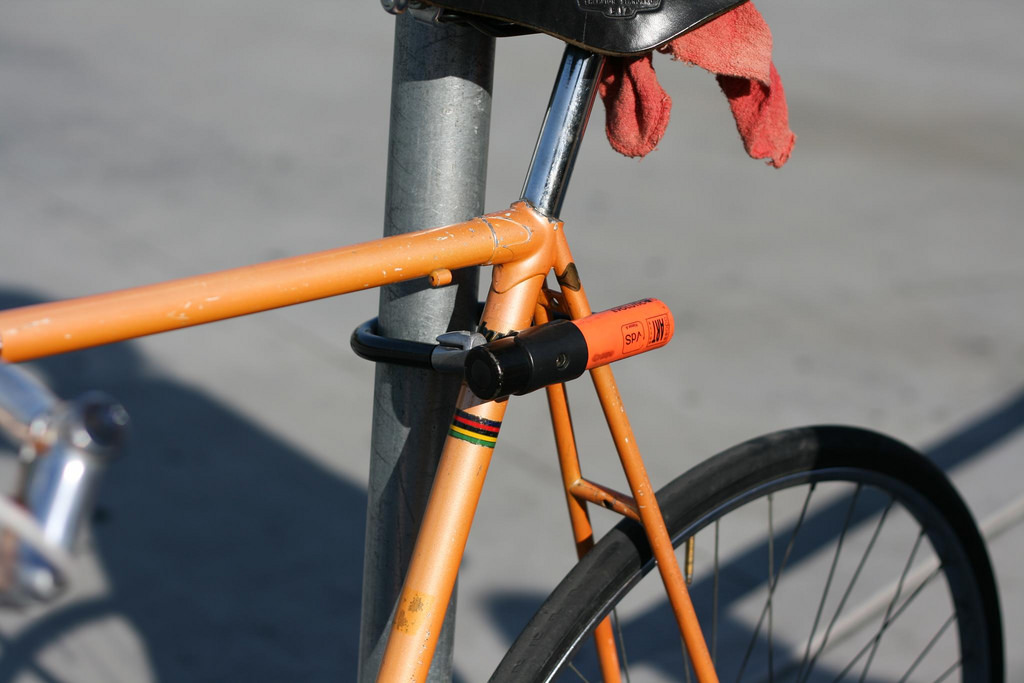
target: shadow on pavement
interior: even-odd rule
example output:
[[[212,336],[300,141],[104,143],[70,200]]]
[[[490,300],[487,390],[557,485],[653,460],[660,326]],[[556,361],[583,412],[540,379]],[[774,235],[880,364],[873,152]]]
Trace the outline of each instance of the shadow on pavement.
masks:
[[[357,652],[366,491],[315,465],[302,453],[214,399],[150,367],[130,342],[47,359],[34,365],[62,398],[100,387],[121,401],[134,419],[128,455],[110,469],[102,487],[94,531],[94,547],[111,587],[109,595],[54,610],[3,644],[0,681],[9,681],[26,668],[46,680],[53,680],[34,663],[41,648],[90,620],[117,613],[132,623],[143,642],[157,680],[220,681],[347,680],[354,675]],[[32,296],[9,291],[0,293],[0,309],[36,303]]]
[[[58,608],[2,644],[0,683],[28,670],[41,680],[56,680],[35,663],[40,649],[91,620],[118,613],[131,622],[143,641],[157,680],[303,680],[347,680],[353,676],[358,647],[366,491],[313,464],[305,455],[212,398],[150,367],[131,342],[46,359],[33,365],[62,398],[100,387],[126,404],[134,423],[128,455],[109,471],[101,493],[94,531],[94,547],[112,588],[108,595]],[[1024,426],[1024,391],[928,449],[929,457],[947,472],[979,454]],[[491,618],[511,642],[547,596],[495,591],[488,602]],[[828,521],[844,512],[834,505],[807,519],[801,537],[831,542]],[[750,575],[744,567],[763,564],[767,544],[749,549],[722,570],[723,574]],[[11,291],[0,293],[0,309],[36,303],[36,297]],[[759,587],[737,580],[742,589],[721,598],[733,602]],[[658,637],[646,632],[644,650],[656,661]],[[877,506],[862,506],[855,517],[862,522],[877,511]],[[791,559],[795,563],[815,550],[813,541]],[[699,584],[692,587],[695,597],[708,593]]]
[[[1024,391],[1021,391],[967,425],[928,448],[925,454],[947,474],[1017,432],[1024,424]],[[678,633],[671,610],[662,602],[631,619],[623,620],[621,627],[626,641],[634,644],[629,656],[631,664],[640,662],[669,674],[678,670],[680,653]],[[876,517],[888,501],[879,495],[869,499],[863,496],[855,508],[849,509],[849,498],[845,497],[807,516],[800,531],[800,542],[793,547],[788,563],[795,566],[825,546],[834,543],[847,515],[852,529]],[[720,611],[724,616],[733,604],[738,604],[756,591],[764,593],[766,588],[764,567],[770,551],[767,540],[747,549],[721,567]],[[548,596],[536,593],[494,591],[488,601],[488,611],[510,645]],[[753,633],[748,625],[725,618],[718,626],[722,642],[753,643],[754,651],[765,652],[765,636],[760,633]],[[695,582],[689,589],[698,612],[711,613],[712,585],[709,577]],[[791,526],[775,530],[776,546],[794,533]],[[829,681],[836,672],[815,672]],[[582,648],[594,650],[589,642]],[[584,654],[584,660],[594,656]]]

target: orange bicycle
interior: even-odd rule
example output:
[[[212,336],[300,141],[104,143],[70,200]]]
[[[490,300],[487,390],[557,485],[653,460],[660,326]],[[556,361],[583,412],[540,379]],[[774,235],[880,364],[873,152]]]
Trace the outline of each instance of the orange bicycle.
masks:
[[[365,358],[463,376],[463,381],[376,679],[384,681],[426,680],[510,396],[545,389],[579,563],[552,592],[492,675],[496,681],[684,679],[715,680],[927,680],[1002,681],[1003,653],[998,600],[985,545],[968,510],[942,472],[913,450],[883,435],[847,427],[815,427],[779,432],[735,447],[700,464],[659,490],[651,483],[609,363],[664,346],[672,338],[674,322],[665,304],[650,298],[593,314],[559,214],[596,92],[604,56],[646,52],[731,8],[735,2],[576,2],[548,11],[540,3],[432,2],[434,11],[498,33],[538,28],[568,42],[520,199],[509,208],[457,223],[310,254],[120,291],[0,312],[0,358],[15,363],[426,277],[433,287],[446,287],[460,269],[491,265],[491,282],[476,329],[443,334],[436,346],[382,337],[373,321],[355,330],[352,346]],[[97,480],[128,421],[119,404],[96,394],[64,405],[9,365],[2,376],[2,425],[24,445],[26,468],[19,506],[0,507],[5,522],[17,538],[5,561],[7,588],[23,600],[49,598],[64,581],[75,532],[90,510]],[[628,484],[626,493],[583,476],[565,385],[589,371]],[[598,541],[590,521],[591,504],[616,512],[625,519]],[[622,11],[570,13],[588,4]],[[623,13],[646,22],[623,23]]]

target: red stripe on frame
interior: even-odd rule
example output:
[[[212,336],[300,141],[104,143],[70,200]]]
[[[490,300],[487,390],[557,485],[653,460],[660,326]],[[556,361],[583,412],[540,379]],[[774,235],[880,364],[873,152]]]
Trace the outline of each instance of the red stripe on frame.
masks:
[[[496,427],[475,422],[462,417],[456,414],[455,418],[455,422],[459,423],[465,426],[496,434],[500,432],[500,427]]]

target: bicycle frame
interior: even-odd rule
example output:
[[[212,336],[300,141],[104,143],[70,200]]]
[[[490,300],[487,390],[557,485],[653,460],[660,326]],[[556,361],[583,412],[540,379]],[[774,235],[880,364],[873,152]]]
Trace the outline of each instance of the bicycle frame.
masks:
[[[579,319],[591,314],[558,213],[593,100],[603,58],[571,46],[566,51],[521,200],[508,209],[449,226],[405,234],[323,252],[73,300],[36,305],[0,313],[0,359],[22,361],[424,277],[437,287],[450,281],[450,270],[481,265],[493,265],[492,279],[479,327],[497,338],[547,321],[555,310]],[[399,602],[378,680],[422,680],[426,677],[508,401],[481,401],[463,385]],[[594,543],[586,503],[596,503],[642,522],[690,657],[700,682],[717,681],[672,545],[610,367],[602,365],[590,372],[630,488],[630,496],[590,482],[582,477],[564,386],[546,388],[577,552],[582,556]],[[596,631],[604,680],[619,681],[615,641],[608,618]],[[544,283],[550,270],[555,272],[561,291],[549,291]]]

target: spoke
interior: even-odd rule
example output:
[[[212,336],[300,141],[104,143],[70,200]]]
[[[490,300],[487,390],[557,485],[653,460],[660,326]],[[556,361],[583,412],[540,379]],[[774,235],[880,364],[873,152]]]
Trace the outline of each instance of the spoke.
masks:
[[[577,675],[580,680],[584,681],[584,683],[589,683],[589,679],[586,678],[571,661],[567,663],[569,668]]]
[[[948,628],[956,619],[955,611],[940,628],[933,638],[929,642],[918,656],[898,683],[904,683],[910,676],[931,649],[938,641]]]
[[[612,613],[612,618],[615,628],[619,645],[620,656],[622,661],[621,667],[624,671],[626,683],[630,683],[630,677],[628,659],[626,654],[625,643],[620,621],[617,614],[617,608],[613,608]]]
[[[871,638],[858,652],[855,656],[840,673],[834,680],[839,681],[860,659],[871,647],[880,634],[900,616],[910,604],[941,572],[941,566],[935,569],[907,598],[900,606],[881,626],[879,630],[879,634]]]
[[[899,580],[896,592],[888,606],[883,620],[883,624],[875,636],[870,652],[859,680],[859,683],[863,683],[865,680],[878,648],[882,635],[888,626],[890,616],[901,594],[904,582],[913,564],[914,558],[925,536],[924,528],[919,533]]]
[[[820,651],[816,653],[814,658],[809,663],[807,658],[811,648],[811,644],[822,614],[832,583],[847,531],[863,485],[858,484],[853,494],[837,544],[823,592],[806,646],[804,657],[796,680],[799,682],[805,680],[809,677],[815,661]],[[803,670],[806,663],[807,671]],[[839,610],[843,609],[840,603]],[[863,565],[864,557],[861,562]],[[860,566],[857,571],[859,574]]]
[[[849,635],[857,633],[870,621],[884,612],[896,589],[898,580],[894,578],[890,585],[881,589],[872,598],[859,600],[856,608],[837,622],[832,632],[829,644],[843,640]],[[940,565],[936,557],[918,566],[906,579],[905,583],[907,587],[917,586]]]
[[[713,663],[717,668],[717,651],[718,629],[719,603],[719,530],[720,519],[716,519],[714,525],[714,565],[713,584],[712,607],[712,640],[711,651]]]
[[[889,503],[882,512],[868,542],[853,573],[833,616],[829,622],[821,641],[817,647],[813,647],[814,635],[818,628],[818,619],[824,606],[824,596],[818,606],[818,615],[814,617],[814,625],[811,629],[811,633],[807,638],[807,648],[804,652],[804,659],[800,666],[801,674],[797,676],[797,681],[807,680],[810,676],[816,662],[824,649],[844,607],[860,577],[860,572],[864,567],[885,524],[886,519],[896,500],[890,496]],[[839,548],[836,548],[836,557],[833,561],[833,568],[828,573],[828,582],[831,583],[831,576],[836,566],[835,562],[839,559]],[[854,495],[854,503],[861,490],[858,483],[857,491]],[[814,654],[808,663],[807,656],[813,648]],[[841,537],[838,545],[843,546],[843,538]],[[847,525],[851,517],[847,515]],[[851,504],[850,513],[854,512]],[[825,593],[829,590],[826,584]],[[807,671],[803,671],[806,665]],[[844,527],[844,537],[846,532]]]
[[[954,671],[961,666],[962,662],[961,660],[958,660],[945,671],[934,683],[941,683]]]
[[[772,571],[769,569],[769,582],[770,586],[768,599],[762,611],[747,649],[736,678],[738,682],[742,677],[766,616],[779,579],[788,561],[797,536],[805,519],[810,500],[817,484],[812,483],[804,500],[800,515],[787,543],[787,547],[778,571],[772,580]],[[773,556],[773,542],[769,541],[769,556]],[[717,552],[717,535],[716,537],[716,554]]]

